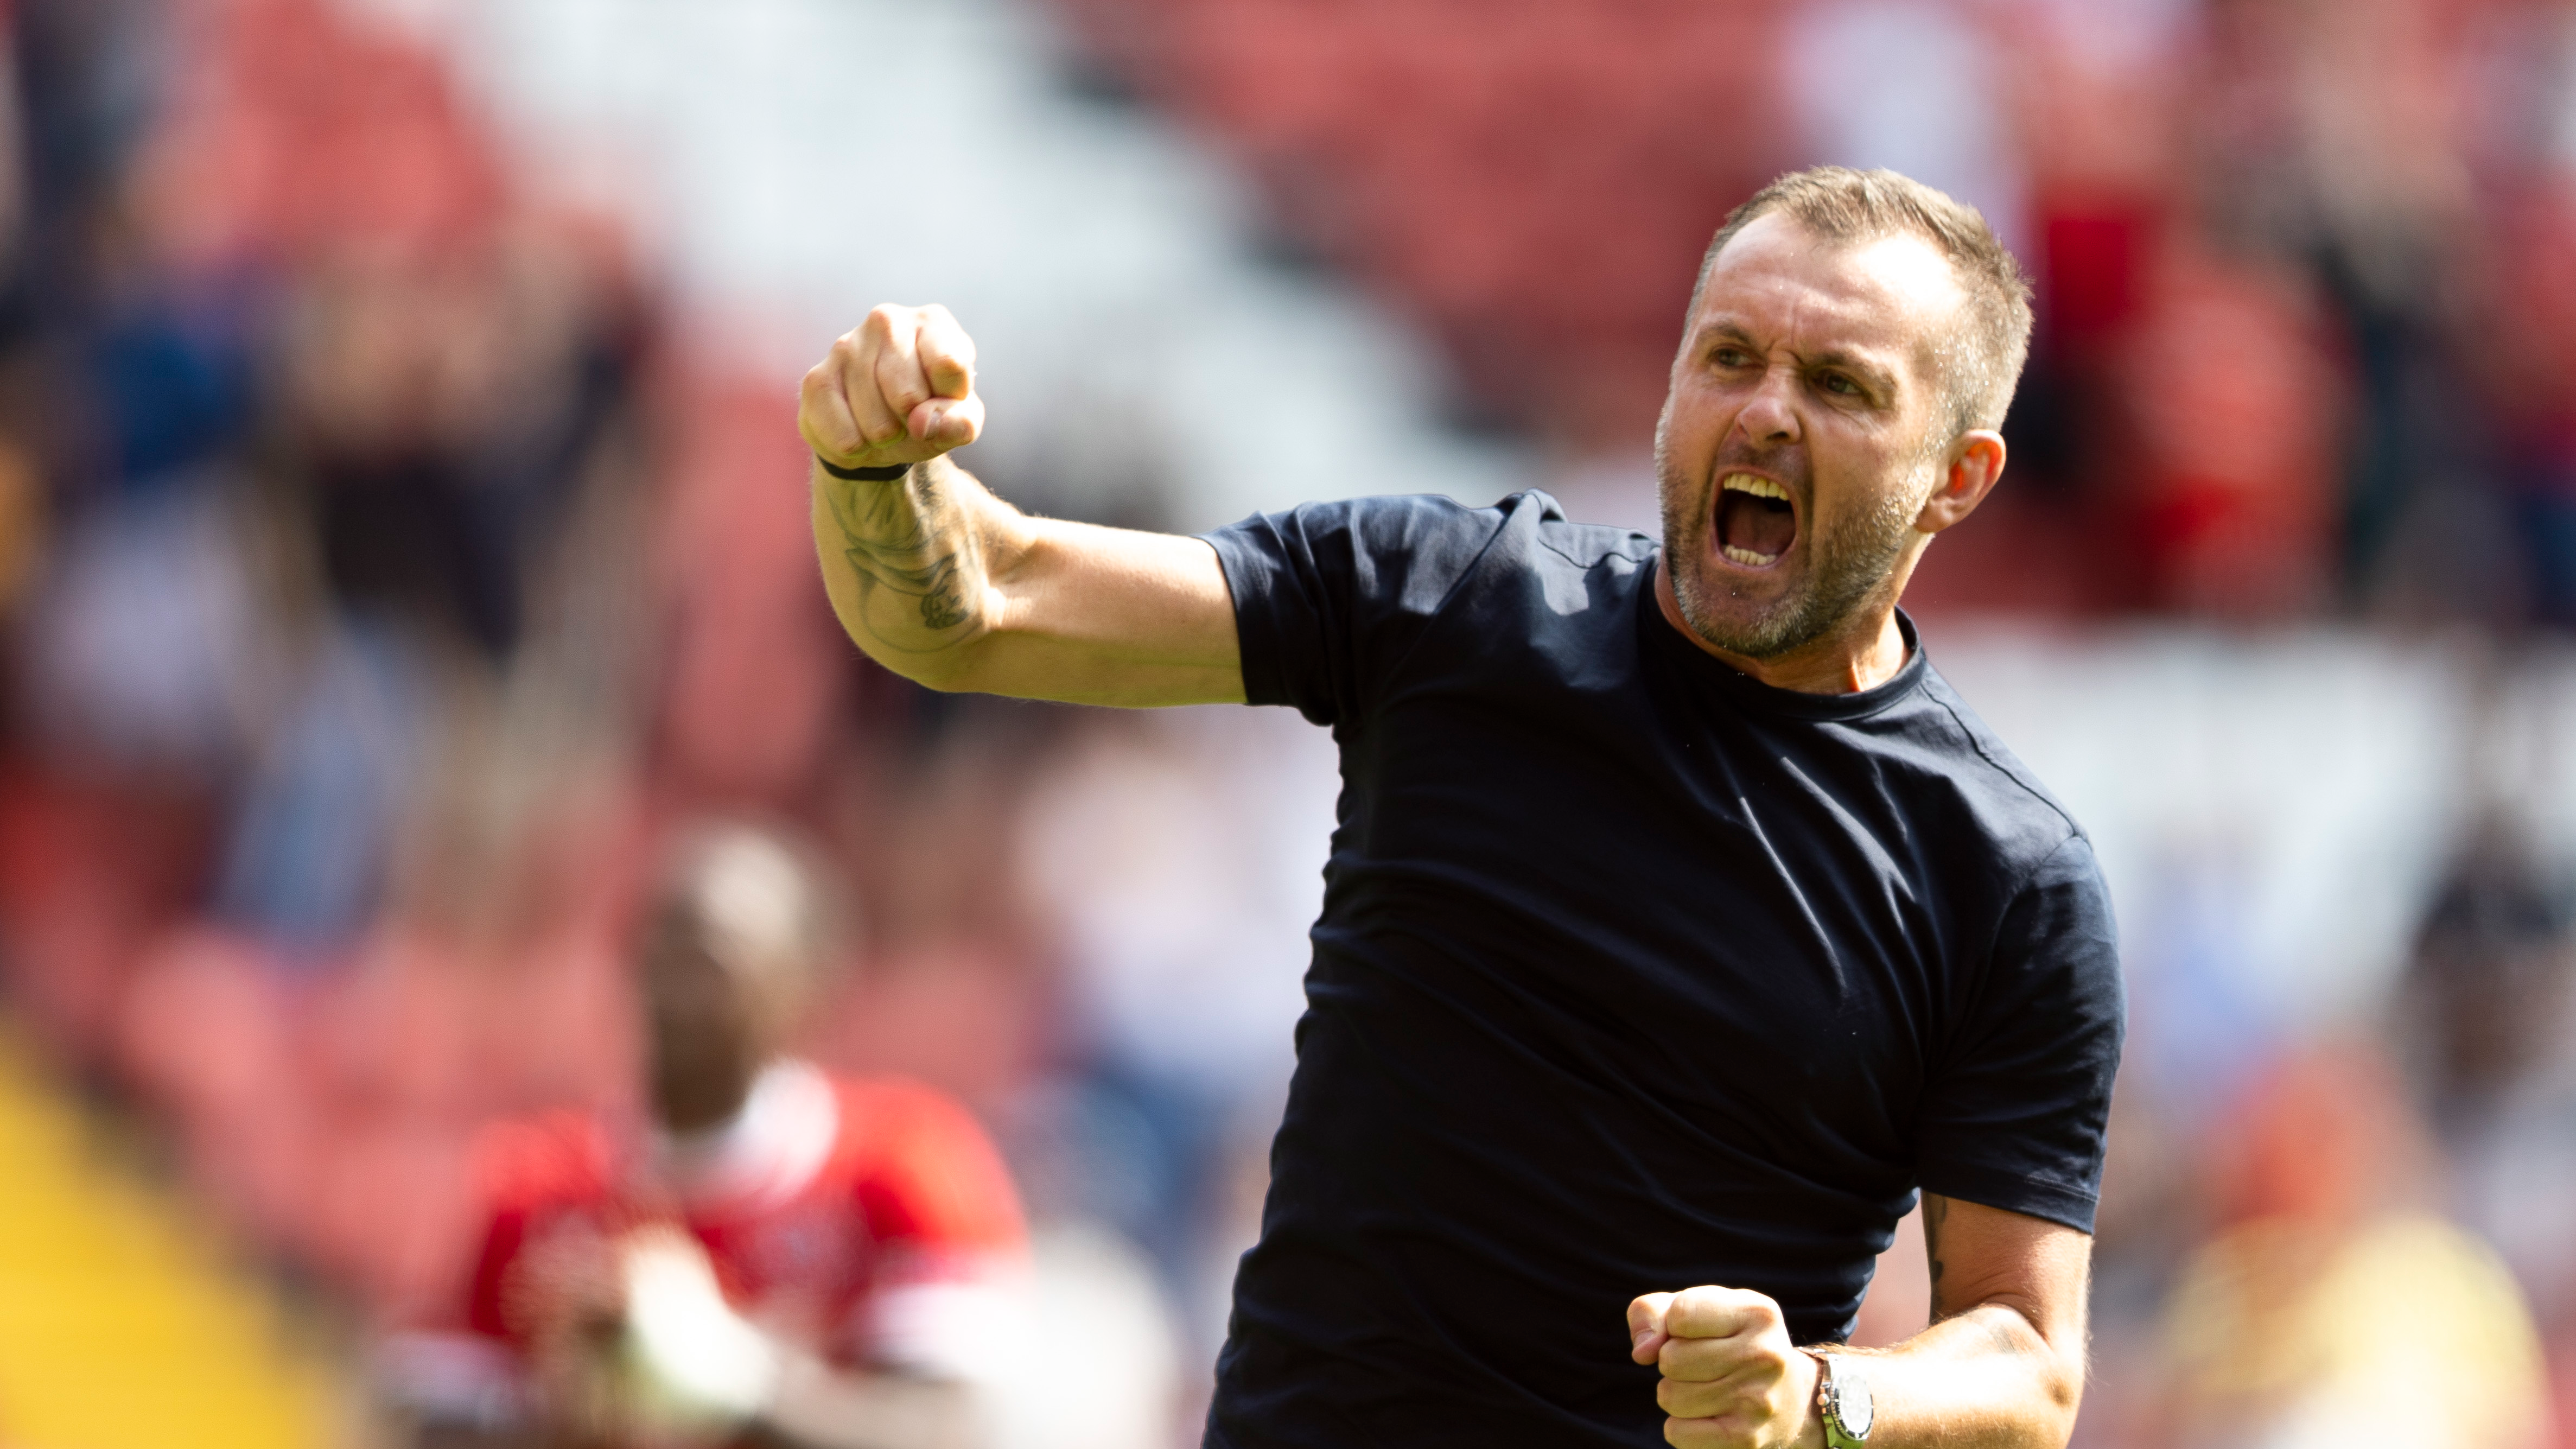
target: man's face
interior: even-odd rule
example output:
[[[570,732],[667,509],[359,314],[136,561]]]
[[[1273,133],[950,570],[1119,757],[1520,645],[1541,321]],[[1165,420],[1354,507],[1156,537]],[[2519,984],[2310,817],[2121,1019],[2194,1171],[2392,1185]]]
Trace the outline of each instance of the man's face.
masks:
[[[671,1130],[691,1133],[722,1123],[740,1108],[767,1054],[759,983],[729,968],[686,932],[663,932],[645,946],[641,975],[650,1101],[657,1118]]]
[[[1850,243],[1823,242],[1783,213],[1759,216],[1729,241],[1712,268],[1689,323],[1657,434],[1656,457],[1667,566],[1682,619],[1705,642],[1729,653],[1768,660],[1835,633],[1882,595],[1892,600],[1924,537],[1913,525],[1943,471],[1949,428],[1935,345],[1955,329],[1964,295],[1949,262],[1925,239],[1903,235]]]

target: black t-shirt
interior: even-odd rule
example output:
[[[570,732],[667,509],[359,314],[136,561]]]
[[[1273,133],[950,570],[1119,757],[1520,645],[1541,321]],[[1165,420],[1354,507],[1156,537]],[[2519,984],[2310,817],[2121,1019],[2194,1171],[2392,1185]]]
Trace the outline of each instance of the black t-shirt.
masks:
[[[1660,1443],[1654,1369],[1630,1363],[1623,1311],[1633,1295],[1712,1282],[1771,1294],[1799,1343],[1839,1339],[1917,1187],[2090,1230],[2124,1014],[2110,905],[2085,835],[1931,669],[1908,620],[1909,663],[1880,688],[1832,697],[1773,690],[1698,650],[1662,617],[1651,590],[1657,545],[1639,533],[1571,524],[1543,493],[1473,511],[1439,498],[1378,498],[1258,516],[1209,536],[1230,580],[1250,701],[1290,705],[1335,731],[1344,782],[1260,1243],[1243,1259],[1206,1440],[1213,1447]]]

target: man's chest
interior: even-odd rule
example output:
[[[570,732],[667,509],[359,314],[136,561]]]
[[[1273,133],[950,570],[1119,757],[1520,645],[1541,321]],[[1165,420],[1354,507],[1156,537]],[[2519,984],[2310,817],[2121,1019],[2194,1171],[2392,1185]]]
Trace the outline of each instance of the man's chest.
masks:
[[[1336,894],[1357,913],[1407,917],[1428,934],[1462,943],[1461,959],[1556,1007],[1561,1019],[1668,1055],[1684,1079],[1713,1061],[1737,1076],[1833,1095],[1865,1077],[1876,1091],[1923,1076],[1974,950],[1967,920],[1985,906],[1934,846],[1942,803],[1934,790],[1845,741],[1678,710],[1642,691],[1537,693],[1459,688],[1407,698],[1345,744],[1350,787],[1336,857]]]

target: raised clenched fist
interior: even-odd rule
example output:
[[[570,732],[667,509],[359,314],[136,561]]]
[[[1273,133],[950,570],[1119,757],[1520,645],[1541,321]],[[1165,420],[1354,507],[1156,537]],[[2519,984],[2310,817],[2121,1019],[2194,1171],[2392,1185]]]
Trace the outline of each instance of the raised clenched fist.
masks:
[[[973,390],[974,345],[946,308],[936,305],[915,308],[887,304],[872,309],[860,326],[836,340],[827,356],[806,374],[800,390],[799,431],[820,458],[842,468],[882,467],[923,462],[974,441],[983,429],[984,406]]]
[[[1811,1414],[1817,1365],[1791,1342],[1778,1302],[1757,1292],[1704,1285],[1677,1293],[1651,1293],[1633,1300],[1627,1313],[1634,1361],[1660,1367],[1657,1402],[1668,1416],[1664,1438],[1679,1449],[1785,1449],[1824,1442]]]

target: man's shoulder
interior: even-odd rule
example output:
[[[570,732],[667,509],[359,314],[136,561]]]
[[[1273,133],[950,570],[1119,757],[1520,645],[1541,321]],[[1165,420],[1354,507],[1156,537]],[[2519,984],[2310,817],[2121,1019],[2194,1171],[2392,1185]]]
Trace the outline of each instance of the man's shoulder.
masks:
[[[1513,493],[1483,508],[1470,508],[1447,499],[1419,500],[1443,505],[1458,526],[1489,537],[1492,555],[1520,567],[1554,570],[1569,565],[1580,571],[1641,565],[1653,559],[1660,545],[1653,536],[1625,527],[1574,522],[1554,495],[1534,488]]]
[[[1575,523],[1550,494],[1530,488],[1477,507],[1441,495],[1380,495],[1301,505],[1285,512],[1257,515],[1206,536],[1226,563],[1239,603],[1313,585],[1326,598],[1347,601],[1355,628],[1391,643],[1398,658],[1418,630],[1463,613],[1494,626],[1497,614],[1516,616],[1502,627],[1478,630],[1492,642],[1549,630],[1549,617],[1602,616],[1600,605],[1617,602],[1657,555],[1656,540],[1633,530]]]
[[[1988,841],[2002,870],[2022,878],[2070,849],[2089,852],[2089,839],[2077,818],[1935,668],[1927,667],[1906,731],[1925,749],[1926,767],[1941,776],[1951,796],[1966,810],[1966,823]]]
[[[1381,557],[1418,555],[1466,557],[1493,555],[1536,567],[1570,562],[1578,568],[1593,568],[1614,557],[1636,564],[1652,557],[1658,545],[1651,536],[1628,528],[1575,523],[1551,494],[1534,488],[1514,492],[1481,507],[1437,494],[1385,494],[1303,504],[1281,513],[1258,515],[1219,533],[1255,528],[1293,530],[1308,537],[1343,535],[1354,549]]]
[[[962,1249],[1015,1252],[1024,1245],[1025,1231],[1015,1190],[992,1139],[969,1107],[948,1093],[905,1077],[839,1077],[832,1080],[840,1107],[840,1127],[830,1174],[845,1188],[875,1200],[891,1214],[890,1226],[909,1238]]]

